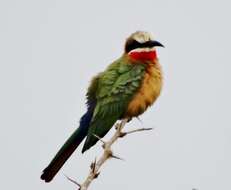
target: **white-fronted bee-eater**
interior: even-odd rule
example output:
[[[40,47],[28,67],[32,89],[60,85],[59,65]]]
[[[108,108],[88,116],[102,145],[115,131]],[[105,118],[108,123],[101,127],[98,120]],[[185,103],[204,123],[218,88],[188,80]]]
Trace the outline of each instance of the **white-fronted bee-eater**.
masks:
[[[134,117],[137,117],[143,113],[150,106],[154,103],[160,94],[162,86],[162,74],[157,55],[156,46],[164,47],[161,43],[153,39],[151,35],[146,32],[138,31],[130,35],[125,43],[124,52],[121,57],[109,65],[106,70],[100,73],[93,78],[86,94],[87,102],[87,111],[80,120],[80,125],[73,133],[61,148],[47,167],[43,171],[40,179],[50,182],[71,155],[83,140],[86,139],[82,149],[82,153],[92,147],[99,140],[96,136],[103,138],[116,122],[118,120],[126,118],[130,120]]]

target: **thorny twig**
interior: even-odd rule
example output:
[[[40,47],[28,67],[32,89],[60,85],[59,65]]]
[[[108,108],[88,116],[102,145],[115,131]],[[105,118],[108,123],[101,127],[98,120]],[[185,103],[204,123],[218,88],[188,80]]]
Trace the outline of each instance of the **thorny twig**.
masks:
[[[101,167],[108,159],[112,158],[122,160],[124,160],[118,156],[116,156],[113,152],[111,148],[112,144],[119,138],[122,138],[127,135],[130,134],[137,132],[149,130],[152,130],[152,128],[145,128],[137,129],[125,132],[122,131],[128,121],[128,119],[124,119],[119,123],[118,123],[115,125],[116,131],[109,141],[106,142],[104,141],[98,136],[94,134],[94,136],[100,140],[103,144],[102,146],[104,150],[103,154],[101,156],[97,161],[95,158],[94,162],[92,162],[90,166],[90,170],[88,175],[85,180],[82,184],[80,184],[74,180],[66,176],[68,180],[77,185],[78,186],[78,190],[87,190],[92,181],[98,177],[100,173],[99,171]]]

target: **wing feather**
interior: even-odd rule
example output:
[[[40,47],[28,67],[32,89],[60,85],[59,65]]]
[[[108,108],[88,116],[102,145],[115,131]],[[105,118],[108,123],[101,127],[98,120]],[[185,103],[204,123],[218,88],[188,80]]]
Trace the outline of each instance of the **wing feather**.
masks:
[[[145,65],[141,64],[127,64],[118,60],[117,62],[112,64],[105,72],[101,73],[100,77],[98,80],[98,87],[96,93],[96,105],[93,116],[85,143],[82,152],[86,151],[88,149],[95,144],[99,140],[93,135],[96,135],[102,138],[111,128],[117,120],[121,118],[126,111],[129,102],[135,94],[139,88],[141,84],[144,75],[145,69]]]

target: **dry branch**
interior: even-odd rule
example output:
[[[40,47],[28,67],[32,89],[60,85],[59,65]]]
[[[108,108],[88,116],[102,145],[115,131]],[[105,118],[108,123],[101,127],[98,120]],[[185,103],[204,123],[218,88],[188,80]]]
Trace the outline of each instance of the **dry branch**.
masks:
[[[113,158],[121,160],[124,160],[118,156],[116,156],[113,152],[111,148],[112,144],[119,138],[121,138],[129,134],[142,131],[150,130],[153,128],[144,128],[132,130],[127,132],[123,132],[122,130],[125,126],[128,121],[128,119],[123,119],[121,122],[116,124],[115,126],[116,130],[113,136],[106,142],[96,135],[94,136],[97,138],[103,143],[102,148],[103,146],[104,151],[100,158],[97,160],[95,159],[92,163],[90,167],[90,171],[84,182],[81,184],[80,184],[74,180],[66,176],[68,180],[77,185],[78,186],[78,190],[87,190],[92,181],[98,177],[100,173],[99,171],[101,167],[108,159]]]

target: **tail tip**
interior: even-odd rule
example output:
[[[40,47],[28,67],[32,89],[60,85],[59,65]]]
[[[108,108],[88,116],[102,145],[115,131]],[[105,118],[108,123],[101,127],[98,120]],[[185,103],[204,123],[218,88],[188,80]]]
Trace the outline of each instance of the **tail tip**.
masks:
[[[44,182],[48,183],[53,179],[53,175],[50,175],[52,174],[45,169],[40,177],[40,179],[46,181]]]

